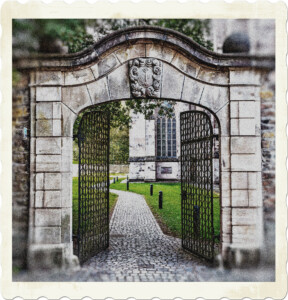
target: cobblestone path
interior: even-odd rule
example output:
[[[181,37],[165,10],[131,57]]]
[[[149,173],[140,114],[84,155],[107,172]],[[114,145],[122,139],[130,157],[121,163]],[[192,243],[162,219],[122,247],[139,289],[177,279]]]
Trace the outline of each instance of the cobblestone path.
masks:
[[[181,240],[164,235],[161,230],[147,204],[143,196],[129,192],[114,190],[110,191],[119,195],[119,196],[110,224],[110,244],[109,249],[92,258],[83,265],[88,274],[94,273],[99,275],[97,271],[102,270],[102,280],[117,281],[197,281],[202,280],[197,271],[204,267],[202,262],[181,249]]]
[[[32,273],[24,272],[13,276],[13,280],[18,281],[70,281],[75,282],[92,281],[135,281],[139,282],[172,281],[266,281],[271,281],[275,280],[273,268],[263,265],[258,268],[228,270],[221,268],[213,268],[202,260],[184,251],[181,247],[181,240],[164,235],[161,230],[147,204],[143,196],[130,192],[120,191],[111,189],[110,191],[119,195],[110,224],[110,245],[108,249],[100,253],[86,262],[79,270],[75,271],[56,270],[50,273],[41,271]]]

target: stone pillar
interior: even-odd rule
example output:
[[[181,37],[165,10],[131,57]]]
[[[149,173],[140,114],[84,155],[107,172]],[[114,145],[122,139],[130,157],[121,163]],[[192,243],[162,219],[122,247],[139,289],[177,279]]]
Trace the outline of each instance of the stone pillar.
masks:
[[[222,206],[222,224],[228,220],[229,212],[231,217],[231,235],[223,231],[223,242],[225,239],[225,244],[230,242],[228,249],[230,263],[234,264],[237,266],[254,263],[259,260],[259,256],[263,241],[262,199],[261,163],[260,110],[260,103],[259,74],[250,70],[230,70],[230,138],[221,138],[222,147],[230,147],[230,174],[222,169],[222,201],[226,204]],[[230,191],[223,185],[230,180]],[[231,202],[228,201],[228,193],[230,193]],[[223,159],[223,152],[221,156]]]
[[[147,181],[156,181],[156,145],[155,141],[156,137],[155,132],[155,128],[156,124],[155,123],[155,119],[153,118],[154,119],[145,120],[145,151],[146,155],[145,164],[145,175],[144,180]]]
[[[72,163],[72,136],[64,136],[62,124],[63,124],[62,115],[61,92],[62,75],[61,72],[37,72],[31,87],[31,187],[30,210],[30,223],[28,260],[30,269],[47,269],[60,267],[70,265],[73,260],[72,245]],[[53,84],[56,86],[50,87],[44,86],[47,84]]]

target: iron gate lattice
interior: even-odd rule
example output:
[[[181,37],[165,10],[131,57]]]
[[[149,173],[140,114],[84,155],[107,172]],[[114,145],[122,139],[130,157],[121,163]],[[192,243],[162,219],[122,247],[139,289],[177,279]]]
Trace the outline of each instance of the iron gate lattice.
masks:
[[[181,113],[180,118],[181,148],[181,206],[182,228],[182,247],[187,250],[208,260],[213,260],[214,256],[214,238],[213,215],[213,130],[209,116],[205,113],[201,111],[190,111]]]
[[[78,256],[81,263],[105,249],[109,246],[109,129],[109,115],[99,111],[85,112],[82,118],[78,130],[79,160],[78,198],[78,218],[77,241],[73,252]]]

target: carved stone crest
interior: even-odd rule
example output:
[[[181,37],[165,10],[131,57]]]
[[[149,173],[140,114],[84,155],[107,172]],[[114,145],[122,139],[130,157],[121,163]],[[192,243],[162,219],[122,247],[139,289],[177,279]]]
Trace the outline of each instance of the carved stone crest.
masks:
[[[160,97],[161,76],[162,70],[162,64],[159,60],[151,58],[137,58],[129,62],[129,75],[130,79],[131,91],[132,95],[137,98],[156,97]]]

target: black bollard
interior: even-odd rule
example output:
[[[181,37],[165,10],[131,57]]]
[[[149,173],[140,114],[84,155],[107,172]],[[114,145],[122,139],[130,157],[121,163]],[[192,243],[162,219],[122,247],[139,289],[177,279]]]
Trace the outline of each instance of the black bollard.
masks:
[[[118,177],[117,175],[116,180],[118,183]]]
[[[129,181],[128,179],[126,184],[127,190],[129,190]]]
[[[163,195],[162,191],[159,191],[159,209],[162,209],[163,207]]]
[[[150,196],[153,196],[153,184],[150,184]]]
[[[115,176],[113,179],[113,183],[115,184]]]

